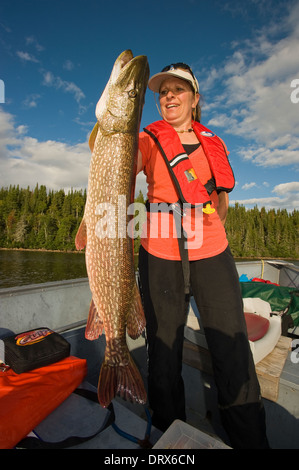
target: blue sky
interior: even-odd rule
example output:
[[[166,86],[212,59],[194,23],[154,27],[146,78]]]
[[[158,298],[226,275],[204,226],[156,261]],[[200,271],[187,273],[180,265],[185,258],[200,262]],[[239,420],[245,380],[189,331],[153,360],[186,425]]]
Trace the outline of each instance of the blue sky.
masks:
[[[130,47],[134,55],[144,54],[148,56],[151,74],[158,73],[166,64],[182,61],[191,65],[198,79],[202,96],[202,123],[223,138],[230,152],[230,160],[238,183],[230,196],[231,205],[237,201],[247,207],[285,208],[291,211],[299,208],[299,2],[286,0],[187,0],[115,1],[89,0],[0,0],[0,101],[4,101],[0,106],[0,187],[12,184],[35,187],[36,183],[55,189],[84,188],[87,184],[90,154],[87,142],[95,121],[95,107],[109,77],[114,61],[120,52]],[[152,92],[147,90],[141,127],[160,118],[156,109]],[[139,175],[138,188],[145,189],[145,179]]]

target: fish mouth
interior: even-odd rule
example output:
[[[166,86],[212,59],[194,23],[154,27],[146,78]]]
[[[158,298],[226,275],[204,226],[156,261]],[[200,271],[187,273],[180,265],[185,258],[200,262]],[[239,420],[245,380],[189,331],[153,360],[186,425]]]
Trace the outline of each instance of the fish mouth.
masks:
[[[129,48],[128,50],[126,50],[120,54],[116,61],[116,64],[119,63],[120,71],[130,62],[134,59],[134,57],[132,52]]]
[[[141,120],[141,117],[149,75],[149,67],[147,57],[143,55],[134,57],[131,50],[127,49],[119,55],[114,64],[109,80],[103,93],[96,107],[96,116],[101,127],[106,132],[114,132],[121,129],[128,129],[132,127],[132,121]],[[114,123],[108,123],[103,118],[107,114],[113,119]],[[125,126],[124,122],[128,123]]]
[[[112,73],[112,82],[120,84],[125,77],[128,82],[132,74],[137,75],[142,78],[146,77],[147,73],[149,76],[149,68],[147,58],[145,55],[141,55],[134,57],[132,51],[129,49],[121,53],[117,59],[115,63],[115,67]],[[142,76],[142,71],[144,71],[144,75]]]

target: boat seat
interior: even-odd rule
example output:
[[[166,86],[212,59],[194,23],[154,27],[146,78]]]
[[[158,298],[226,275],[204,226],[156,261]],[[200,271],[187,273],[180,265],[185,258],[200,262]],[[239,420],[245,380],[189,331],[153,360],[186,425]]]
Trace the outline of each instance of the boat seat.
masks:
[[[255,364],[256,364],[273,351],[281,335],[281,317],[272,314],[271,307],[269,303],[259,298],[243,298],[245,316],[248,332],[250,346]],[[205,337],[204,330],[196,304],[193,298],[191,298],[187,321],[185,328],[185,336],[189,341],[198,345],[204,348],[209,349]],[[249,314],[254,316],[249,318]]]
[[[254,342],[255,341],[259,340],[265,336],[269,329],[270,323],[268,319],[262,316],[252,313],[244,312],[247,329],[248,337],[249,340]]]

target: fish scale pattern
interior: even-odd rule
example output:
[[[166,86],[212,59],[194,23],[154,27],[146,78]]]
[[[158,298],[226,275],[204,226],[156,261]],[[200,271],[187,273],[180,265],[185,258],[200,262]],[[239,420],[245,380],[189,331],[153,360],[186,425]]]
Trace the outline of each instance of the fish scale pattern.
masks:
[[[144,55],[133,58],[131,51],[125,51],[116,60],[110,79],[97,106],[98,122],[91,134],[90,143],[92,154],[89,173],[87,199],[84,216],[76,238],[76,245],[79,250],[86,246],[86,265],[92,297],[85,334],[87,339],[94,340],[105,330],[106,344],[105,355],[99,376],[98,393],[100,405],[107,407],[116,394],[130,401],[141,403],[146,402],[146,393],[141,376],[131,357],[126,341],[126,332],[133,338],[138,338],[145,326],[145,319],[141,300],[135,277],[133,253],[133,241],[127,232],[128,220],[127,210],[133,196],[140,120],[149,73],[147,59]]]

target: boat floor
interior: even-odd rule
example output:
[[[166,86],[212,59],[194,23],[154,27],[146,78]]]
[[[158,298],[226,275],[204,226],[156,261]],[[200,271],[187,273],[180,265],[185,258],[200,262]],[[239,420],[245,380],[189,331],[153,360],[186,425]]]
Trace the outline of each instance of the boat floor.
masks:
[[[35,428],[34,433],[42,440],[48,442],[57,442],[62,441],[72,436],[76,436],[83,437],[92,436],[100,430],[110,411],[101,407],[100,405],[94,402],[73,393],[57,408]],[[118,433],[110,424],[108,427],[91,439],[71,447],[73,449],[141,449],[140,445],[132,440],[125,437]],[[120,430],[141,440],[145,438],[147,427],[147,421],[135,414],[118,400],[114,400],[113,405],[115,416],[115,423]],[[155,444],[163,433],[152,426],[151,433],[151,444]],[[85,382],[79,387],[91,390],[96,392],[96,388],[87,382]]]
[[[131,405],[135,412],[131,410],[128,403],[123,404],[121,399],[117,398],[112,401],[117,429],[111,424],[100,433],[96,434],[100,430],[107,419],[109,412],[98,404],[83,397],[73,393],[67,399],[36,427],[31,435],[37,437],[46,442],[60,442],[72,436],[80,437],[95,436],[84,442],[66,448],[77,449],[111,449],[116,450],[149,449],[153,447],[157,449],[174,448],[178,449],[229,448],[215,433],[210,423],[204,420],[199,430],[197,418],[196,427],[192,427],[192,417],[188,424],[176,420],[165,433],[150,425],[145,410],[143,414],[141,405]],[[95,392],[97,388],[85,381],[80,387]],[[148,429],[150,433],[149,439],[145,439]],[[145,440],[145,444],[141,441]]]
[[[290,360],[290,351],[280,378],[279,393],[277,402],[264,399],[270,443],[272,448],[298,448],[298,442],[297,438],[299,429],[299,381],[298,366]],[[185,384],[187,407],[187,422],[195,428],[227,444],[227,437],[220,423],[219,412],[217,405],[217,391],[212,375],[183,363],[183,377]],[[56,441],[74,435],[84,436],[91,435],[101,427],[107,411],[96,404],[73,394],[41,423],[35,430],[42,439]],[[72,346],[72,354],[84,358],[88,358],[89,370],[84,385],[95,391],[99,373],[104,345],[102,341],[92,342],[83,340],[84,334],[84,329],[77,329],[64,334]],[[132,404],[117,398],[113,402],[115,413],[115,423],[119,429],[140,439],[144,439],[148,424],[143,406]],[[71,448],[96,449],[141,449],[139,444],[117,433],[113,427],[110,426],[92,440]],[[136,348],[131,352],[146,382],[146,356],[144,341],[141,337],[136,343]],[[151,431],[150,441],[153,446],[163,437],[161,432],[153,427]],[[284,429],[283,434],[278,430]]]

